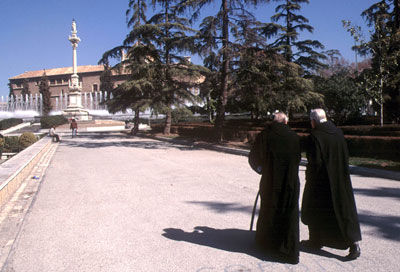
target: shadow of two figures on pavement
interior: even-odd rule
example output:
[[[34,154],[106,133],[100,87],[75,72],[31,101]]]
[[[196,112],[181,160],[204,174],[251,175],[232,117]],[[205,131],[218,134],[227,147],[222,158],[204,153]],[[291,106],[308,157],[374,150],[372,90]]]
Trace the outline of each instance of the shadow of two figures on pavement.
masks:
[[[164,229],[163,236],[171,240],[182,241],[218,249],[226,251],[247,254],[263,261],[283,263],[286,262],[279,257],[270,255],[256,246],[255,239],[255,232],[253,231],[238,229],[217,229],[205,226],[196,226],[193,232],[186,232],[182,229],[170,228]],[[305,249],[301,249],[301,251],[330,258],[335,258],[341,261],[345,261],[345,258],[323,250],[312,251]]]

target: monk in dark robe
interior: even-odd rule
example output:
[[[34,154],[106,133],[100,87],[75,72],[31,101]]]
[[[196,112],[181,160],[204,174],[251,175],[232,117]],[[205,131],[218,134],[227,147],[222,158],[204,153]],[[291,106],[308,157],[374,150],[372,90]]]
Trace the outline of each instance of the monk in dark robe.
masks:
[[[307,149],[307,156],[308,162],[306,170],[306,182],[303,196],[301,214],[301,219],[304,224],[308,225],[309,231],[309,240],[304,242],[305,245],[313,248],[321,248],[324,246],[340,249],[344,249],[351,248],[347,258],[351,260],[358,258],[360,255],[360,249],[358,241],[361,241],[361,234],[357,211],[350,177],[348,163],[348,149],[342,131],[334,126],[332,122],[327,120],[325,112],[321,109],[316,109],[311,111],[310,119],[311,119],[312,130],[308,140]]]
[[[261,174],[260,190],[261,204],[256,229],[256,242],[258,246],[265,250],[267,254],[284,262],[295,264],[299,263],[299,180],[298,176],[299,164],[301,158],[299,137],[287,126],[288,118],[284,113],[276,113],[274,117],[274,121],[271,126],[263,131],[258,135],[249,155],[249,162],[253,169]]]

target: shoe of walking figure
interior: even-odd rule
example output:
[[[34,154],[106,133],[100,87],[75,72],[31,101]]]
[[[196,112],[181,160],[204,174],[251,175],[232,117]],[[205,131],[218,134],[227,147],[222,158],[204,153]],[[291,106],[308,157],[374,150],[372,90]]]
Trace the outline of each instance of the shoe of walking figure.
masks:
[[[354,260],[358,258],[359,256],[360,258],[361,252],[360,248],[359,243],[354,243],[354,244],[350,246],[349,253],[346,257],[348,260]]]

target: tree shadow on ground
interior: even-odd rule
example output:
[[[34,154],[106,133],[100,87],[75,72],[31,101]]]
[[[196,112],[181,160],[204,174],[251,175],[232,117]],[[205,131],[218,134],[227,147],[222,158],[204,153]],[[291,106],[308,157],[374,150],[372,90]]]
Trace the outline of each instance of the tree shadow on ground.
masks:
[[[170,148],[178,149],[182,151],[186,151],[201,150],[198,148],[191,146],[180,145],[171,143],[157,141],[145,140],[136,140],[133,138],[124,136],[112,135],[100,135],[96,136],[89,137],[89,141],[85,141],[86,135],[84,140],[68,139],[62,138],[61,145],[72,147],[85,148],[91,149],[95,148],[116,147],[141,148],[142,149],[172,149]],[[103,140],[107,138],[107,141],[95,141],[98,140]],[[94,141],[90,141],[91,138]],[[130,140],[125,140],[128,138]]]
[[[359,213],[358,217],[361,224],[371,226],[377,229],[378,233],[381,237],[389,240],[400,241],[400,217],[396,216],[380,215],[363,213]]]
[[[237,203],[230,203],[211,201],[188,201],[186,202],[190,204],[201,205],[206,207],[209,209],[218,213],[238,212],[247,213],[251,213],[253,208],[252,206],[244,206]]]
[[[398,172],[394,171],[378,169],[368,168],[366,167],[350,166],[350,174],[352,175],[356,175],[361,177],[380,178],[395,180],[400,181],[400,175]]]
[[[354,188],[353,190],[355,194],[359,194],[368,196],[377,197],[384,197],[395,198],[400,199],[400,188],[399,188],[378,187],[377,187],[373,189],[364,189]]]

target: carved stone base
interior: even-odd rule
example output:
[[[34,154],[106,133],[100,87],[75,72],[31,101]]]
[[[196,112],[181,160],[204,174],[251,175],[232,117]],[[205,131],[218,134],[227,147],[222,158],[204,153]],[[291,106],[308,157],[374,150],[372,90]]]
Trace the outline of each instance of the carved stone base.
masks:
[[[67,118],[70,119],[74,118],[75,119],[78,121],[85,121],[92,120],[92,116],[89,115],[89,112],[81,108],[68,108],[64,110],[62,114]]]

